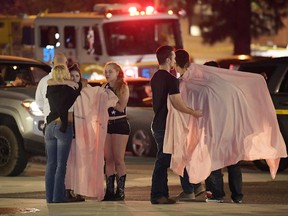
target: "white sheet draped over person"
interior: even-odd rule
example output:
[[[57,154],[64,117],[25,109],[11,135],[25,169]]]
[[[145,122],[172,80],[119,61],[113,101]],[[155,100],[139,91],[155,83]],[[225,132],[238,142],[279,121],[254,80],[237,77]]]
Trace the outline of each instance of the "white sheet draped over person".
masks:
[[[74,105],[75,133],[75,138],[72,143],[67,166],[66,183],[66,188],[74,190],[74,194],[80,194],[89,197],[96,197],[100,202],[104,197],[104,147],[107,130],[108,114],[108,107],[115,106],[119,98],[110,90],[99,87],[89,87],[83,89],[80,96],[77,99]]]
[[[180,92],[186,104],[194,109],[203,109],[203,118],[197,119],[190,115],[187,115],[179,112],[170,105],[168,105],[168,112],[164,145],[164,152],[172,154],[171,164],[170,168],[179,175],[183,175],[184,166],[186,166],[189,176],[190,183],[198,183],[206,179],[212,170],[216,170],[234,164],[242,160],[247,160],[251,161],[261,159],[266,159],[272,178],[275,178],[281,157],[287,157],[286,146],[279,129],[275,109],[265,81],[261,75],[218,68],[194,64],[192,63],[183,76],[180,85]]]

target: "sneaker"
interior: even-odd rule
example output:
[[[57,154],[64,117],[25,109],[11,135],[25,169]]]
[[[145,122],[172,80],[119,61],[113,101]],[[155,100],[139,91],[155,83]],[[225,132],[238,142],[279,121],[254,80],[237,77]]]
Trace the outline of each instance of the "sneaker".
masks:
[[[233,200],[232,198],[231,202],[234,203],[241,204],[242,202],[242,200]]]
[[[208,198],[212,198],[212,196],[213,196],[211,191],[206,191],[205,193],[205,197]]]
[[[209,198],[205,198],[207,199],[204,201],[208,202],[211,202],[214,203],[212,202],[217,203],[222,203],[225,201],[222,199],[217,199],[213,197]]]
[[[176,200],[179,201],[191,201],[195,200],[195,196],[194,192],[189,194],[188,194],[183,191],[178,195],[177,194]]]
[[[154,199],[151,199],[151,204],[174,204],[177,202],[173,199],[169,198],[163,196],[163,197],[158,198]]]
[[[196,197],[204,193],[206,189],[204,185],[203,184],[199,184],[201,185],[199,186],[198,187],[194,189],[194,193]]]

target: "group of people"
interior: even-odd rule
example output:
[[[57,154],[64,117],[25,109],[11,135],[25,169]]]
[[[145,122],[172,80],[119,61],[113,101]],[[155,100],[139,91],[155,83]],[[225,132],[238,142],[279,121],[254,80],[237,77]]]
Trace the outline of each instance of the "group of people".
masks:
[[[81,78],[81,71],[77,65],[72,65],[69,69],[67,65],[67,59],[63,53],[56,53],[53,62],[53,67],[50,73],[39,81],[36,92],[36,102],[44,114],[45,122],[44,135],[47,158],[46,172],[45,176],[46,198],[47,203],[55,203],[85,201],[84,197],[73,194],[73,188],[66,188],[65,183],[66,173],[68,164],[67,163],[69,156],[72,141],[75,137],[75,116],[73,115],[75,103],[80,96],[85,87],[89,86],[86,79]],[[115,106],[109,108],[106,112],[109,117],[107,124],[107,134],[105,142],[104,155],[105,160],[106,188],[105,196],[100,198],[105,201],[120,200],[125,200],[125,193],[126,169],[124,159],[125,151],[130,131],[130,126],[126,116],[126,108],[129,96],[129,89],[127,85],[124,81],[124,74],[120,66],[113,62],[105,64],[105,75],[108,82],[100,88],[102,88],[116,96]],[[115,178],[117,183],[117,187],[115,191],[114,184]],[[85,155],[81,157],[88,157],[92,155]],[[91,157],[97,157],[95,154]],[[68,167],[69,170],[74,167]]]
[[[173,47],[169,46],[163,46],[157,49],[156,54],[159,65],[159,69],[153,76],[151,80],[152,93],[153,97],[153,108],[155,115],[152,124],[152,130],[158,149],[157,156],[152,177],[151,200],[150,198],[152,204],[174,204],[177,200],[182,201],[189,201],[195,199],[195,197],[205,192],[205,187],[202,183],[194,184],[190,183],[188,174],[185,168],[182,176],[180,176],[180,180],[183,191],[174,199],[169,198],[169,192],[167,182],[167,170],[170,166],[171,160],[171,154],[164,153],[163,150],[166,122],[168,111],[167,103],[171,102],[172,106],[181,112],[189,114],[197,118],[202,117],[202,110],[194,110],[186,105],[181,97],[179,87],[179,82],[181,82],[181,78],[190,64],[190,58],[188,52],[182,49],[174,51]],[[220,169],[212,172],[205,182],[206,184],[206,202],[222,202],[225,195],[223,187],[224,187],[222,170]],[[228,167],[229,179],[229,185],[232,193],[231,198],[234,203],[241,203],[243,198],[242,189],[242,175],[239,163]],[[179,80],[169,72],[175,68],[180,75]],[[210,66],[218,67],[216,62],[211,61],[204,64]]]
[[[153,171],[150,199],[151,204],[173,204],[177,201],[190,201],[206,191],[206,202],[223,202],[225,196],[222,170],[218,168],[224,166],[217,164],[216,169],[211,169],[213,163],[209,161],[211,167],[206,170],[210,172],[206,176],[205,185],[197,181],[190,181],[194,176],[189,176],[191,172],[190,165],[181,169],[180,182],[183,190],[175,199],[169,198],[168,179],[167,171],[173,162],[177,166],[176,161],[171,160],[173,155],[167,146],[167,135],[178,128],[171,128],[169,116],[170,107],[197,121],[205,116],[204,110],[189,106],[180,94],[181,84],[185,82],[183,78],[191,64],[188,52],[182,49],[176,50],[170,46],[161,46],[156,51],[156,56],[160,66],[151,79],[151,83],[154,117],[150,127],[158,149]],[[75,65],[68,69],[66,56],[58,52],[54,59],[52,72],[41,80],[36,90],[36,102],[43,111],[45,118],[46,127],[44,130],[47,155],[47,161],[45,181],[46,185],[46,198],[48,203],[84,201],[82,196],[71,199],[65,195],[65,182],[67,162],[71,147],[73,136],[77,136],[77,122],[75,126],[73,112],[78,108],[75,104],[83,91],[87,95],[87,80],[81,78],[80,69]],[[112,92],[117,99],[115,103],[109,105],[105,111],[108,117],[104,125],[106,132],[104,147],[106,190],[100,197],[102,201],[116,201],[125,199],[125,185],[127,172],[124,157],[130,131],[130,126],[126,116],[126,109],[129,97],[129,89],[124,80],[124,74],[122,68],[116,63],[110,62],[105,65],[104,72],[107,82],[100,87],[103,91]],[[223,163],[227,165],[229,185],[231,192],[231,199],[233,203],[241,203],[243,198],[242,187],[242,174],[239,159]],[[206,67],[219,67],[214,61],[205,63]],[[180,75],[179,79],[170,72],[174,68]],[[273,115],[271,121],[274,125],[276,121]],[[86,157],[98,157],[91,154]],[[182,135],[182,139],[184,135],[180,131],[178,136]],[[279,134],[276,127],[275,133]],[[101,173],[104,167],[100,167]],[[100,178],[100,184],[104,180]],[[194,75],[198,76],[197,70]],[[215,76],[215,71],[211,73]],[[117,186],[115,190],[115,181]]]
[[[168,112],[167,104],[169,99],[174,108],[184,113],[190,114],[196,118],[200,118],[203,115],[202,110],[194,110],[186,105],[180,94],[179,86],[179,82],[181,82],[181,77],[190,64],[190,58],[188,52],[182,49],[174,51],[173,47],[169,46],[163,46],[157,49],[156,54],[159,65],[159,69],[153,76],[151,80],[152,95],[153,101],[153,109],[155,114],[152,125],[152,130],[157,146],[158,150],[152,178],[151,199],[151,204],[174,204],[177,200],[182,201],[189,201],[195,199],[195,197],[205,192],[205,188],[202,183],[194,184],[190,183],[187,171],[184,169],[183,176],[180,176],[180,180],[183,191],[177,196],[176,200],[169,198],[169,192],[167,182],[167,170],[170,166],[171,160],[171,154],[164,153],[163,149],[166,124],[166,120]],[[206,181],[206,202],[222,202],[225,195],[223,188],[223,175],[221,169],[213,171]],[[228,168],[229,172],[229,183],[232,193],[231,199],[237,203],[241,203],[243,195],[242,192],[242,179],[240,165],[238,164]],[[175,68],[180,75],[178,80],[170,71]],[[211,66],[216,66],[214,61],[205,64]],[[235,173],[237,176],[235,177],[231,173]],[[237,182],[233,179],[237,178]]]
[[[81,72],[77,64],[67,67],[67,58],[61,53],[57,53],[54,58],[52,71],[46,76],[40,80],[36,93],[36,101],[38,105],[43,111],[46,125],[44,129],[47,158],[46,177],[45,175],[46,195],[47,203],[55,203],[85,201],[84,197],[73,193],[73,188],[65,188],[65,182],[67,163],[73,138],[75,135],[75,125],[73,113],[73,105],[80,94],[82,89],[88,86],[87,81],[81,77]],[[169,46],[161,46],[156,53],[157,59],[159,63],[159,70],[156,72],[151,80],[151,84],[153,95],[153,108],[155,115],[152,124],[152,129],[153,135],[157,144],[158,151],[152,178],[151,195],[151,204],[174,204],[176,200],[170,199],[168,190],[167,179],[167,170],[170,165],[171,155],[163,153],[164,138],[166,123],[168,97],[174,107],[180,111],[195,116],[197,119],[203,115],[201,110],[193,110],[185,104],[181,97],[179,89],[179,80],[169,71],[175,68],[178,73],[183,74],[190,63],[189,54],[184,50],[177,50],[175,53],[173,48]],[[129,89],[124,80],[124,73],[120,66],[114,62],[106,63],[104,74],[108,82],[101,87],[112,91],[118,97],[118,101],[115,106],[111,107],[107,110],[109,117],[107,125],[107,132],[104,149],[106,185],[106,190],[103,201],[125,200],[125,196],[126,168],[124,160],[125,151],[130,131],[130,126],[126,116],[126,108],[129,97]],[[209,177],[206,182],[207,191],[207,200],[215,200],[221,202],[225,194],[223,191],[223,182],[221,170],[215,170]],[[202,183],[194,184],[190,183],[188,174],[185,168],[182,178],[180,175],[180,180],[183,191],[178,195],[177,200],[181,201],[193,200],[197,196],[205,192],[205,188]],[[234,194],[232,192],[232,200],[242,201],[241,186],[241,177],[236,185],[231,183],[232,191],[239,194],[238,199],[233,199]],[[116,180],[117,186],[115,191],[115,182]],[[232,188],[240,188],[236,191]],[[236,165],[239,171],[239,165]]]

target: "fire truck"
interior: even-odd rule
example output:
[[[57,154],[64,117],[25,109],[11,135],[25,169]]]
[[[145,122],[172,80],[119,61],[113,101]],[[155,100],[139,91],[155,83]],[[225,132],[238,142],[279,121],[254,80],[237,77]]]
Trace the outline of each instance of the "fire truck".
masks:
[[[33,24],[36,16],[31,16],[26,15],[20,16],[16,16],[0,15],[0,55],[12,55],[28,57],[32,58],[35,56],[34,43],[34,29]]]
[[[103,68],[106,62],[113,61],[119,63],[123,68],[126,77],[143,77],[150,78],[157,68],[157,63],[155,53],[156,49],[162,45],[169,45],[178,48],[183,48],[182,42],[180,26],[178,17],[170,11],[165,13],[157,11],[151,5],[142,10],[139,5],[121,4],[97,4],[92,12],[51,13],[46,13],[36,17],[34,22],[35,30],[35,50],[36,58],[45,62],[51,63],[55,53],[60,52],[64,53],[67,57],[69,64],[78,63],[82,71],[83,77],[91,81],[103,79]]]

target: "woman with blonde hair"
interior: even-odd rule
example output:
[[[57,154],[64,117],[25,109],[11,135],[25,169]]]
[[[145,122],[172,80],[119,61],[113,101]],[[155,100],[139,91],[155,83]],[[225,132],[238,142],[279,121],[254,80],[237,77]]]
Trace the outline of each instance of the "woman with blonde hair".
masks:
[[[126,167],[124,159],[126,147],[128,140],[130,132],[130,126],[126,116],[126,109],[129,97],[129,90],[128,86],[124,80],[124,74],[122,68],[118,64],[113,62],[110,62],[105,65],[105,75],[107,83],[103,85],[104,88],[112,90],[119,99],[116,106],[108,108],[109,117],[107,133],[105,144],[104,152],[105,162],[106,186],[106,191],[104,201],[121,200],[125,200],[125,196],[124,189],[125,191],[126,171]],[[116,176],[117,187],[116,194],[114,190],[114,185],[115,178]]]
[[[66,167],[72,139],[73,135],[73,125],[72,127],[73,117],[71,108],[81,91],[81,87],[77,89],[72,88],[64,82],[70,79],[70,74],[67,67],[63,65],[57,65],[52,70],[52,80],[58,83],[64,83],[57,85],[48,83],[47,92],[46,96],[47,96],[50,108],[50,112],[47,118],[47,125],[45,131],[45,139],[47,158],[45,181],[46,189],[46,197],[47,203],[60,203],[69,201],[65,196],[65,183]]]

